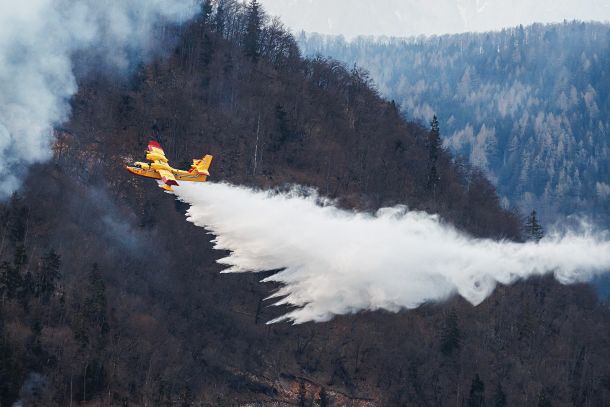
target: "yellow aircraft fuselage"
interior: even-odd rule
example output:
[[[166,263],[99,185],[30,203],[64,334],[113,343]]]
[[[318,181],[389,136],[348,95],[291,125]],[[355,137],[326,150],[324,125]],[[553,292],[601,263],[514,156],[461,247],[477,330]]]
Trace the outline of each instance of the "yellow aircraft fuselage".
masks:
[[[159,180],[162,182],[161,188],[167,191],[172,191],[172,185],[178,185],[177,181],[200,182],[206,182],[209,175],[209,168],[214,157],[209,154],[198,160],[194,160],[191,169],[187,171],[176,169],[170,166],[162,148],[157,142],[151,141],[146,152],[146,158],[151,163],[137,162],[130,166],[125,167],[131,173],[138,176]]]
[[[152,169],[145,169],[137,167],[127,166],[126,169],[130,172],[136,175],[149,178],[156,179],[160,179],[162,178],[158,172]],[[174,171],[180,171],[186,174],[174,174],[176,180],[183,181],[199,182],[203,182],[207,181],[208,175],[192,175],[186,171],[176,170]]]

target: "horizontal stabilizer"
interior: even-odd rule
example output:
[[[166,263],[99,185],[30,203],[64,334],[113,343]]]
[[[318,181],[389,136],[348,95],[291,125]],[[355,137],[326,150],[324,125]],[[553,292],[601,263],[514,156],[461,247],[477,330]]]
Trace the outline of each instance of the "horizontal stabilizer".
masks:
[[[213,159],[213,155],[207,155],[202,158],[203,159],[197,160],[193,160],[193,164],[189,172],[193,172],[204,175],[209,176],[209,169],[211,165]]]

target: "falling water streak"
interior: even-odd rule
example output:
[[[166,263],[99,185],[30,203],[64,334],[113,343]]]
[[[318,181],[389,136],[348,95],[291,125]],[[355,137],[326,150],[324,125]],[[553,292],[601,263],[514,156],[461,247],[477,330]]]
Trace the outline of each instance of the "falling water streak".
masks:
[[[552,274],[563,284],[588,281],[596,275],[610,271],[610,241],[606,233],[594,233],[591,228],[547,236],[539,243],[520,243],[473,238],[445,223],[437,216],[409,210],[403,206],[381,209],[373,214],[342,210],[323,200],[313,191],[297,187],[286,193],[274,193],[225,184],[208,183],[186,185],[176,188],[176,195],[191,206],[187,213],[188,220],[215,235],[214,244],[216,249],[230,251],[230,255],[218,261],[227,267],[226,272],[256,272],[278,269],[282,271],[262,281],[279,282],[282,286],[271,298],[277,298],[276,305],[288,304],[299,307],[270,323],[289,320],[295,323],[328,321],[334,316],[369,310],[383,309],[394,312],[417,307],[424,303],[442,301],[457,294],[477,306],[491,294],[498,283],[507,284],[536,275]]]

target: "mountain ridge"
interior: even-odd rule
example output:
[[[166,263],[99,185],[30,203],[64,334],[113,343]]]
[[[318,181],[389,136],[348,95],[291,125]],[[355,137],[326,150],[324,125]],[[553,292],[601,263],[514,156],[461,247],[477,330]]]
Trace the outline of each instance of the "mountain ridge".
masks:
[[[439,117],[446,146],[486,171],[508,204],[517,205],[526,213],[536,208],[546,222],[555,222],[560,215],[578,214],[591,216],[603,225],[608,222],[610,208],[606,185],[610,176],[609,151],[605,113],[609,110],[607,76],[603,68],[610,57],[607,51],[610,32],[609,24],[572,22],[562,24],[522,26],[497,32],[478,34],[458,34],[427,38],[389,39],[379,43],[369,39],[361,39],[351,43],[313,35],[299,37],[306,54],[328,54],[350,64],[355,62],[368,70],[383,95],[397,101],[408,118],[429,120],[435,112]]]
[[[319,0],[262,0],[263,4],[272,15],[278,15],[296,34],[301,30],[354,38],[360,35],[384,35],[403,36],[424,34],[428,35],[449,33],[480,32],[521,24],[528,25],[536,22],[551,23],[574,19],[586,21],[610,21],[610,8],[603,0],[587,0],[578,4],[568,1],[557,1],[543,0],[533,3],[526,0],[513,1],[509,3],[497,0],[438,0],[433,3],[415,0],[379,0],[373,3],[365,0],[334,0],[330,2]]]

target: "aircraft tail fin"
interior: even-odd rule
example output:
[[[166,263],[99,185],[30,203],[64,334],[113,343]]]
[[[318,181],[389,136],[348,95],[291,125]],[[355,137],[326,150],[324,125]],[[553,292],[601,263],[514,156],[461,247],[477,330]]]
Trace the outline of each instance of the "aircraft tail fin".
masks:
[[[213,159],[213,155],[207,155],[202,158],[203,159],[197,160],[193,160],[193,164],[190,170],[190,172],[197,172],[198,174],[202,174],[207,176],[211,175],[209,173],[209,168],[211,165]]]

